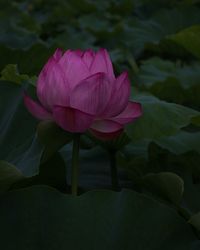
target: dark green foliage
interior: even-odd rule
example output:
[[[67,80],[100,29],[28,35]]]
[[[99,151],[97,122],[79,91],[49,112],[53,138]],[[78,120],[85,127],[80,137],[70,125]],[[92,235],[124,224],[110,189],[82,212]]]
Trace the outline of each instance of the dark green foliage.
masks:
[[[200,250],[200,245],[200,198],[200,44],[200,2],[196,0],[132,0],[80,0],[76,1],[72,0],[20,0],[10,1],[0,0],[0,7],[0,161],[0,249],[12,250],[65,249],[74,250],[97,249],[122,250],[126,249],[143,250]],[[123,134],[115,140],[107,142],[97,140],[87,133],[81,138],[79,196],[75,198],[69,194],[70,190],[71,142],[72,136],[58,127],[55,123],[38,121],[29,114],[23,103],[23,92],[26,91],[35,98],[35,87],[38,75],[45,62],[57,47],[68,49],[107,48],[111,55],[116,75],[124,70],[128,70],[132,85],[132,100],[141,102],[143,107],[143,116],[135,122],[127,126]],[[111,187],[109,156],[110,152],[116,155],[120,189],[126,188],[119,192],[110,191]]]

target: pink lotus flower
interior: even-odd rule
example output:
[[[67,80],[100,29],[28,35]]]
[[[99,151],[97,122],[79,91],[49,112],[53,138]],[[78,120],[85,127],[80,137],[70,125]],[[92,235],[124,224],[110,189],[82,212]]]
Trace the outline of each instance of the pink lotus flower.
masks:
[[[33,101],[30,97],[25,94],[24,99],[25,104],[30,113],[37,118],[43,120],[53,120],[62,128],[67,131],[75,133],[82,133],[89,129],[95,135],[100,138],[109,139],[114,137],[121,133],[125,124],[132,122],[142,114],[141,105],[136,102],[129,101],[130,93],[130,84],[127,72],[124,72],[116,78],[113,71],[112,63],[107,51],[105,49],[101,49],[96,53],[90,49],[85,51],[77,50],[76,51],[68,50],[63,54],[62,49],[57,49],[52,57],[48,61],[40,73],[37,83],[37,95],[40,103]]]

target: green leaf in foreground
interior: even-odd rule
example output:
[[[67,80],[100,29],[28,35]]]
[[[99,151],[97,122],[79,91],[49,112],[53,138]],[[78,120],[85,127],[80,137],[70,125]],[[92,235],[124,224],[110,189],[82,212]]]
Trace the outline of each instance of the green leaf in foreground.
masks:
[[[128,190],[125,190],[119,193],[110,191],[93,191],[77,197],[62,194],[50,188],[44,187],[33,187],[26,189],[10,192],[0,198],[1,242],[1,247],[7,250],[16,249],[25,250],[29,249],[40,250],[46,249],[53,250],[57,249],[62,250],[82,250],[86,249],[91,250],[95,249],[98,250],[120,250],[124,249],[149,250],[161,249],[166,250],[188,250],[197,239],[193,232],[191,227],[174,211],[168,207],[157,202],[147,197]]]

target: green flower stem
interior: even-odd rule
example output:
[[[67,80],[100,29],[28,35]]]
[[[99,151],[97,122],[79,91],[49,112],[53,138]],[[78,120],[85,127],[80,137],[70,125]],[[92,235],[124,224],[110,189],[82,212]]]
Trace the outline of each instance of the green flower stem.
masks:
[[[110,166],[111,182],[113,190],[118,191],[119,191],[118,173],[117,169],[116,160],[116,152],[114,151],[110,151]]]
[[[80,138],[80,134],[76,133],[77,134],[74,134],[73,142],[72,159],[72,163],[71,180],[71,191],[73,195],[77,195],[78,191],[78,184],[79,166],[79,156]]]

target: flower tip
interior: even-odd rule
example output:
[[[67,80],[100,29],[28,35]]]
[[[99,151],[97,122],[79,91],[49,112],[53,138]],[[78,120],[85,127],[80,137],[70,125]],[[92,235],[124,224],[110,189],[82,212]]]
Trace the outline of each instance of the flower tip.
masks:
[[[134,102],[135,108],[134,106],[136,116],[134,117],[137,118],[138,116],[138,118],[143,115],[143,111],[142,104],[138,102]]]
[[[59,47],[55,50],[55,52],[59,51],[57,52],[63,52],[63,50]]]
[[[102,47],[100,48],[99,49],[99,50],[104,51],[108,52],[107,51],[107,49]]]
[[[54,53],[53,56],[53,58],[57,61],[61,58],[63,54],[63,50],[61,48],[57,48]]]
[[[128,70],[126,70],[122,72],[122,74],[124,77],[125,78],[129,78],[129,74]]]
[[[100,47],[99,52],[105,54],[103,55],[107,54],[108,55],[109,54],[107,49],[105,48],[101,48]]]

